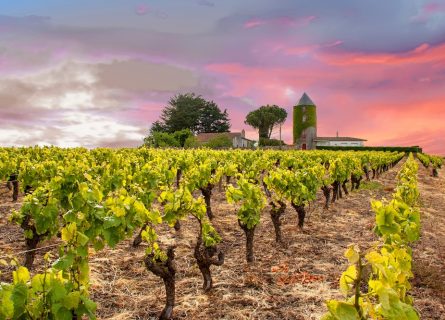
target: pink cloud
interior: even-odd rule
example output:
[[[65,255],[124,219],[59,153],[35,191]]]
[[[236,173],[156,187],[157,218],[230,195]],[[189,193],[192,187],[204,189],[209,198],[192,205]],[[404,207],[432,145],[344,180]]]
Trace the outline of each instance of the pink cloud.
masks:
[[[368,53],[324,50],[322,45],[310,47],[288,48],[284,45],[276,45],[273,50],[278,57],[287,53],[307,53],[308,57],[303,64],[286,67],[255,67],[238,64],[215,64],[207,65],[206,70],[224,81],[225,85],[224,95],[242,99],[247,98],[255,102],[251,110],[268,103],[274,103],[286,108],[291,114],[293,105],[297,102],[300,95],[306,90],[318,106],[318,126],[320,135],[334,135],[337,129],[341,135],[353,136],[368,139],[368,145],[420,145],[428,152],[445,154],[445,143],[437,143],[445,134],[443,123],[445,116],[445,110],[443,106],[445,77],[444,70],[445,45],[432,46],[423,44],[414,49],[401,54],[385,53]],[[292,142],[292,114],[283,127],[283,137],[288,142]],[[288,93],[289,89],[294,93],[291,97]],[[244,116],[249,110],[244,110]]]
[[[244,27],[247,29],[253,28],[258,26],[266,24],[268,22],[265,20],[256,19],[252,19],[250,20],[249,20],[244,23]]]
[[[389,53],[371,53],[349,52],[335,53],[337,54],[327,53],[318,55],[319,59],[328,64],[335,65],[340,65],[344,66],[349,65],[364,65],[379,64],[392,65],[415,64],[430,63],[434,62],[443,65],[445,65],[444,55],[445,57],[445,44],[438,45],[433,47],[428,44],[424,43],[412,50],[404,53],[395,54]]]
[[[306,45],[295,46],[289,47],[285,45],[283,45],[275,46],[275,51],[280,51],[284,53],[282,54],[289,55],[302,55],[311,54],[315,53],[315,51],[326,48],[331,48],[339,46],[343,44],[343,41],[337,40],[335,41],[329,42],[324,44]]]

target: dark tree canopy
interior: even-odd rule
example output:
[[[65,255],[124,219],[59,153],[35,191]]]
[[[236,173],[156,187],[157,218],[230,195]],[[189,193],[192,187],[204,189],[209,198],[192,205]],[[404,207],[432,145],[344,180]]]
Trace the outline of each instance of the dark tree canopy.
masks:
[[[165,132],[167,131],[164,125],[158,120],[158,121],[153,122],[153,123],[150,129],[150,135],[152,135],[156,132]]]
[[[271,134],[274,127],[284,123],[287,117],[287,113],[285,109],[275,105],[268,105],[260,107],[260,108],[249,113],[246,117],[245,124],[247,124],[258,130],[259,130],[259,138],[263,138],[270,139]]]
[[[186,129],[188,129],[194,133],[211,132],[225,132],[229,131],[230,127],[227,111],[222,112],[216,104],[212,101],[208,101],[200,96],[193,93],[179,94],[170,99],[167,106],[163,109],[159,121],[154,122],[150,131],[151,133],[156,132],[165,132],[172,133]]]
[[[212,101],[206,102],[205,106],[201,109],[199,120],[197,127],[197,133],[222,132],[228,132],[230,128],[230,122],[228,118],[227,110],[221,111],[217,105]]]

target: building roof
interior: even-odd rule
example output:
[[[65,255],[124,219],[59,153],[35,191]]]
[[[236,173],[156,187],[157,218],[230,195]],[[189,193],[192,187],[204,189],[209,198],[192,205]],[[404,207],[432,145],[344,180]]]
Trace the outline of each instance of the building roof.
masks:
[[[368,141],[365,139],[351,137],[317,137],[313,140],[316,141]]]
[[[305,92],[300,99],[297,105],[298,106],[315,106],[315,105],[308,95]]]
[[[223,132],[221,133],[201,133],[197,134],[196,138],[198,142],[205,143],[212,139],[217,137],[221,135],[227,136],[230,139],[232,139],[236,137],[240,137],[245,140],[249,141],[253,141],[252,140],[246,139],[244,136],[243,132]]]

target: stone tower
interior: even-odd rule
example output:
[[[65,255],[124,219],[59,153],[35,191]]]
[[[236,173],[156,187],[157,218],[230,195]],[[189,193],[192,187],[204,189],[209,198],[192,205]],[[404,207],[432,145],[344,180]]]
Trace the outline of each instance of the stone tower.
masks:
[[[316,106],[315,105],[306,93],[304,93],[298,103],[293,109],[293,140],[294,144],[297,149],[310,150],[315,149],[315,143],[314,139],[318,136],[317,135]]]

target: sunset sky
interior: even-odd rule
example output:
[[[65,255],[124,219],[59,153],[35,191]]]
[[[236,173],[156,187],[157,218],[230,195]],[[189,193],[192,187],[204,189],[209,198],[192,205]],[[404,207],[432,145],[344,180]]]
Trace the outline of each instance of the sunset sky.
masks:
[[[319,136],[335,136],[337,129],[340,135],[367,139],[367,145],[421,145],[426,152],[445,155],[445,1],[397,0],[305,0],[75,0],[13,0],[0,3],[0,146],[16,145],[101,146],[119,147],[140,145],[152,122],[156,120],[169,98],[178,93],[194,92],[228,110],[234,132],[246,129],[248,137],[256,138],[257,134],[244,123],[246,113],[265,104],[277,104],[289,112],[288,120],[283,128],[283,139],[290,143],[292,139],[292,108],[305,91],[317,105]],[[278,138],[278,130],[273,137]]]

